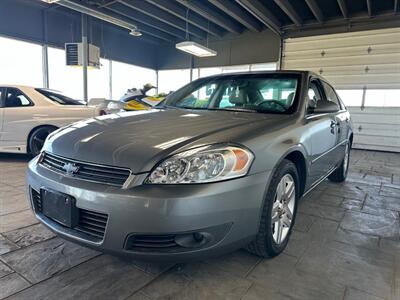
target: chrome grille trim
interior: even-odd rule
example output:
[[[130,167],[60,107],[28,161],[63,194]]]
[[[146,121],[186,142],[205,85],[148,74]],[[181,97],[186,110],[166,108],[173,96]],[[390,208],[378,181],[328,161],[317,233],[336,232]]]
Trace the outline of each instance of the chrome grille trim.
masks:
[[[118,167],[114,167],[105,165],[101,165],[79,161],[44,152],[39,160],[39,164],[53,171],[60,173],[60,174],[74,178],[92,182],[106,184],[121,187],[123,187],[125,183],[131,174],[130,169]],[[80,168],[72,175],[68,175],[66,171],[62,168],[67,164],[72,164]]]

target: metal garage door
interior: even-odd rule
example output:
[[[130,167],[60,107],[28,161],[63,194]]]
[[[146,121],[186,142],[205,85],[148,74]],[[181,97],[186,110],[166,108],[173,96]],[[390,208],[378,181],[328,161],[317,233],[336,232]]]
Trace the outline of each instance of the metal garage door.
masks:
[[[400,28],[388,29],[347,33],[288,39],[284,41],[282,65],[283,69],[311,70],[327,78],[336,88],[344,101],[351,108],[355,130],[354,148],[379,150],[400,152]]]

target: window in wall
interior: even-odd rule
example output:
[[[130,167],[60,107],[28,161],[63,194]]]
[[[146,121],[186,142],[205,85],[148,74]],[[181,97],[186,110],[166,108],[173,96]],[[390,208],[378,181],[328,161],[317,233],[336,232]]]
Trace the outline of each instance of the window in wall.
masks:
[[[272,71],[277,69],[277,63],[260,63],[258,64],[251,64],[250,67],[250,71]]]
[[[171,91],[175,91],[177,90],[186,84],[190,82],[190,69],[177,69],[173,70],[160,70],[158,73],[158,89],[159,93],[167,93]]]
[[[362,104],[363,90],[336,90],[339,95],[339,96],[346,106],[355,106],[360,107]]]
[[[49,88],[60,91],[72,98],[83,100],[83,77],[82,68],[76,67],[66,66],[65,51],[61,49],[51,48],[49,46],[48,51],[49,79]]]
[[[229,66],[214,67],[206,68],[201,68],[200,71],[200,77],[204,77],[209,76],[225,73],[241,72],[256,71],[265,71],[276,70],[277,66],[277,63],[260,63],[258,64],[245,65]]]
[[[110,94],[109,91],[109,60],[104,59],[100,59],[100,69],[88,69],[88,99],[95,98],[104,98],[109,99]]]
[[[248,72],[250,69],[250,65],[239,65],[237,66],[230,66],[222,67],[222,73],[227,73],[244,72]]]
[[[205,77],[220,74],[222,73],[222,68],[220,67],[211,67],[209,68],[201,68],[200,71],[200,77]]]
[[[376,90],[368,90],[367,88],[366,93],[365,102],[365,106],[384,107],[400,107],[400,89]]]
[[[36,87],[40,87],[43,85],[42,66],[42,51],[41,46],[34,44],[6,38],[0,37],[0,82],[3,84],[12,84],[27,85]]]
[[[112,98],[117,99],[121,98],[127,91],[129,89],[135,88],[139,89],[143,87],[146,83],[150,83],[156,86],[156,74],[155,70],[150,69],[128,64],[115,61],[112,61]],[[149,95],[155,95],[155,89],[153,89],[148,92]]]
[[[196,79],[200,78],[200,69],[198,68],[194,68],[193,70],[192,77],[192,81],[196,80]]]

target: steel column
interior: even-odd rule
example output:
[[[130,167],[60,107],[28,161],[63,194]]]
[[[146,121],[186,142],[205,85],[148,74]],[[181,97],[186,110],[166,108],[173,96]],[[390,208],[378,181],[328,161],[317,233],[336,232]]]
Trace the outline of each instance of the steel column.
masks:
[[[87,105],[88,101],[88,39],[87,34],[88,30],[88,19],[87,15],[82,13],[81,17],[82,33],[82,40],[83,54],[82,58],[83,74],[83,100]]]
[[[42,45],[42,67],[43,83],[43,87],[45,88],[49,88],[49,78],[48,59],[48,46],[46,45]]]

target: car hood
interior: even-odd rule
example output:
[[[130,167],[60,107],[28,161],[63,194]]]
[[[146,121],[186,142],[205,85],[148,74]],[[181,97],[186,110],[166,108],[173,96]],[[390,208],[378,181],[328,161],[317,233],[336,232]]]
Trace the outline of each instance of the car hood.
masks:
[[[277,120],[276,116],[253,113],[241,113],[221,111],[166,109],[167,110],[153,109],[146,111],[124,112],[116,114],[106,115],[75,123],[56,132],[50,136],[44,150],[63,157],[100,164],[123,167],[129,167],[135,173],[148,172],[157,162],[176,151],[211,143],[225,142],[221,138],[225,130],[231,132],[238,126],[243,135],[243,127],[253,123],[270,120],[272,122]],[[231,139],[230,142],[238,142]]]

